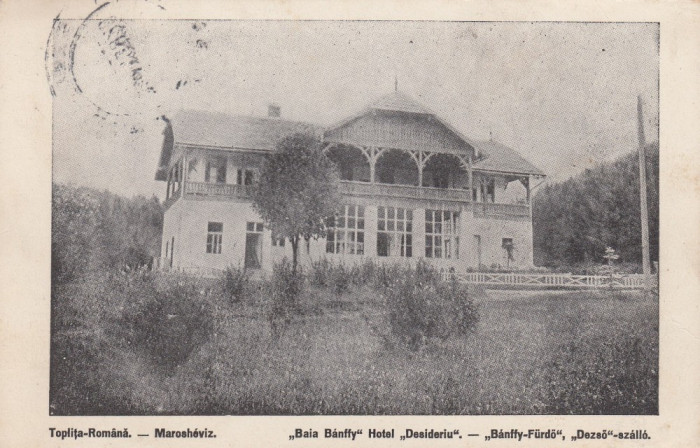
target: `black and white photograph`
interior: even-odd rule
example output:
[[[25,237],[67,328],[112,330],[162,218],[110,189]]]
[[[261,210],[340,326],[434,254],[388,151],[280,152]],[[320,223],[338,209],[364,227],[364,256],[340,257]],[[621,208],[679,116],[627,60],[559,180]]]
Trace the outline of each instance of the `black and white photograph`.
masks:
[[[355,1],[85,0],[0,1],[0,358],[0,446],[42,446],[377,447],[580,446],[697,446],[700,350],[700,162],[698,150],[700,39],[697,2],[509,1],[396,0]]]
[[[51,325],[49,414],[54,416],[189,415],[655,415],[659,414],[659,23],[265,20],[121,20],[105,3],[83,20],[56,18],[47,43],[46,70],[52,97]]]

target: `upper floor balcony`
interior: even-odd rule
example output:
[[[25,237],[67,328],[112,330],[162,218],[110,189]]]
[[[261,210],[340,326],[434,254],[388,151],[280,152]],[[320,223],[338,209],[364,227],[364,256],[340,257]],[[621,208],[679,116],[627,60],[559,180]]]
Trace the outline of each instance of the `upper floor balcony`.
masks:
[[[525,203],[517,204],[482,202],[473,202],[469,190],[445,189],[430,187],[421,187],[405,185],[376,184],[348,181],[340,181],[340,192],[344,195],[354,197],[379,198],[390,198],[400,200],[420,200],[432,203],[448,202],[453,203],[469,203],[475,217],[482,218],[524,217],[530,217],[530,205]],[[222,184],[202,182],[184,182],[165,202],[166,209],[181,197],[192,199],[198,198],[251,200],[252,185]]]
[[[341,193],[351,196],[382,197],[439,201],[464,202],[471,202],[471,195],[469,191],[464,189],[454,189],[431,187],[421,187],[409,185],[391,184],[371,183],[355,181],[340,180],[340,189]]]
[[[428,160],[425,155],[411,155],[386,150],[371,163],[367,163],[364,155],[346,151],[339,155],[329,151],[328,156],[338,164],[340,175],[340,190],[343,195],[370,200],[374,198],[388,198],[400,201],[425,202],[426,207],[434,207],[473,204],[472,209],[476,218],[530,217],[529,192],[529,179],[502,174],[473,172],[469,163],[465,164],[456,159],[435,154]],[[237,200],[250,200],[253,186],[257,180],[261,159],[243,158],[240,153],[221,153],[191,152],[182,156],[171,168],[168,174],[168,186],[165,204],[168,208],[179,198],[199,199],[203,198]],[[415,160],[422,162],[416,170]]]

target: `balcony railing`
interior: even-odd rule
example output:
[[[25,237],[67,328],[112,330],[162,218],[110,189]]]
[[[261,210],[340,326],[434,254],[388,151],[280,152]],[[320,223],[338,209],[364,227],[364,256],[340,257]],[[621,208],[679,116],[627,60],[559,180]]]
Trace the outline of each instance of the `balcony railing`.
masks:
[[[469,190],[449,189],[444,189],[432,187],[421,187],[406,185],[382,184],[375,184],[351,181],[340,181],[340,190],[343,194],[365,196],[374,196],[419,199],[466,202],[470,201]]]
[[[488,203],[478,203],[473,203],[474,216],[479,218],[515,217],[530,217],[529,204],[510,204]]]
[[[516,217],[530,217],[529,204],[507,204],[471,202],[471,198],[468,190],[454,189],[444,189],[432,187],[421,187],[405,185],[383,184],[375,184],[352,181],[340,181],[340,190],[342,194],[352,196],[385,197],[471,203],[475,217],[483,218]],[[184,195],[189,197],[196,196],[204,196],[230,198],[250,199],[251,185],[238,185],[195,182],[184,182]],[[168,200],[175,201],[179,195],[175,195]]]
[[[221,184],[197,182],[185,182],[185,195],[196,195],[222,197],[239,198],[249,198],[251,185],[241,185]]]

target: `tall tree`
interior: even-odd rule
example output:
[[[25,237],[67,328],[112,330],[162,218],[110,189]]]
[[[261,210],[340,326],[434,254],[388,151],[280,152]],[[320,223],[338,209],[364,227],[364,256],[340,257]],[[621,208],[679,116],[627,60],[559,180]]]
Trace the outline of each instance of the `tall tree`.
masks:
[[[52,281],[54,285],[70,282],[79,278],[90,272],[139,267],[149,264],[154,256],[159,255],[163,216],[163,208],[156,196],[149,199],[142,196],[127,198],[105,191],[101,191],[86,187],[58,184],[53,184],[52,219]]]
[[[533,232],[536,263],[551,266],[570,266],[574,264],[590,262],[603,263],[606,247],[613,247],[620,256],[620,261],[635,264],[643,261],[639,243],[641,236],[640,219],[640,200],[638,158],[637,153],[631,153],[611,162],[603,163],[563,182],[546,186],[533,198]],[[659,217],[658,198],[659,160],[658,143],[650,143],[645,148],[651,255],[653,260],[658,260],[658,227]]]
[[[275,150],[267,156],[262,167],[260,179],[253,191],[253,206],[271,230],[274,238],[285,238],[290,241],[293,253],[292,264],[295,273],[297,269],[299,244],[302,239],[307,240],[325,236],[325,219],[334,214],[341,200],[338,188],[339,175],[333,162],[324,155],[321,148],[321,141],[313,135],[304,133],[297,133],[286,137],[279,142]]]

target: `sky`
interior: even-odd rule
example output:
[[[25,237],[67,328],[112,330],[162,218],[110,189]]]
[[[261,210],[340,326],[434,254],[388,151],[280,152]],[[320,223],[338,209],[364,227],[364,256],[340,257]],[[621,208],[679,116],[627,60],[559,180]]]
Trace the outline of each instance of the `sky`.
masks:
[[[627,23],[600,23],[291,21],[117,21],[96,15],[89,21],[64,20],[53,30],[49,63],[49,81],[54,90],[53,133],[54,180],[105,189],[124,195],[164,196],[165,183],[153,181],[162,144],[163,119],[182,109],[208,110],[233,114],[265,116],[268,103],[280,104],[283,118],[329,125],[360,111],[365,105],[394,90],[396,80],[400,91],[423,104],[472,139],[493,139],[513,148],[545,172],[548,182],[561,181],[595,164],[631,152],[637,148],[637,95],[643,96],[646,141],[658,140],[658,28],[656,24]]]

